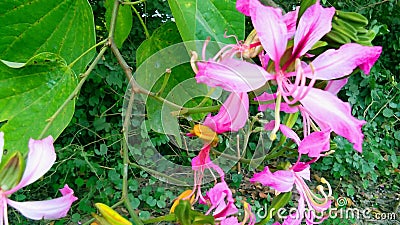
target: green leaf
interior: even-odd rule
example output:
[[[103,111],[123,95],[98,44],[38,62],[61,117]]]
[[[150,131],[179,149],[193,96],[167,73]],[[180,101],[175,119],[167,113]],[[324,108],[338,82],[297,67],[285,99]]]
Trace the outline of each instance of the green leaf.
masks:
[[[400,140],[400,131],[396,131],[395,133],[394,131],[394,138],[398,140]]]
[[[211,215],[196,215],[193,220],[193,225],[200,225],[209,224],[214,225],[215,223],[215,218]]]
[[[236,10],[236,1],[232,0],[168,0],[170,7],[183,40],[183,41],[202,40],[206,40],[207,37],[211,37],[211,40],[226,43],[236,43],[235,38],[225,38],[224,35],[226,31],[228,35],[236,35],[239,40],[243,40],[244,36],[245,20],[244,15]]]
[[[180,224],[185,225],[191,225],[191,214],[190,216],[191,206],[190,201],[186,200],[180,200],[178,205],[176,207],[174,212],[178,221]]]
[[[300,6],[299,12],[298,14],[297,23],[298,23],[301,17],[307,9],[308,8],[312,5],[314,5],[316,2],[316,0],[302,0]]]
[[[383,113],[383,116],[388,117],[392,117],[394,113],[393,114],[393,110],[389,108],[385,108],[382,113]]]
[[[130,5],[124,5],[120,4],[118,11],[117,19],[115,28],[114,39],[115,43],[119,49],[120,48],[121,48],[124,41],[125,41],[129,34],[131,30],[133,22],[133,18],[131,9]],[[110,26],[111,18],[115,0],[106,0],[105,4],[106,10],[105,18],[106,20],[106,27],[109,32]]]
[[[136,57],[136,66],[137,68],[148,58],[158,51],[169,46],[182,42],[181,38],[178,34],[178,29],[174,21],[165,23],[155,30],[151,37],[142,43],[137,50]]]
[[[50,52],[58,54],[68,63],[72,62],[88,49],[95,44],[94,22],[92,9],[87,0],[75,0],[53,1],[42,0],[32,1],[23,1],[5,0],[0,2],[0,59],[17,62],[24,62],[41,52]],[[75,64],[73,68],[77,73],[82,72],[94,56],[95,50],[84,56]]]
[[[167,69],[171,71],[167,84],[160,96],[181,106],[188,102],[187,106],[196,106],[201,100],[198,99],[192,103],[193,96],[198,96],[205,95],[208,91],[207,85],[197,83],[194,78],[194,73],[189,63],[190,57],[186,49],[184,44],[173,45],[181,42],[176,25],[171,22],[163,25],[154,32],[150,39],[146,40],[138,49],[136,54],[137,58],[138,68],[135,75],[138,83],[144,88],[153,92],[159,92],[163,84],[165,77],[165,73]],[[157,132],[172,135],[176,138],[176,142],[180,145],[181,141],[180,131],[178,121],[176,117],[171,116],[171,113],[177,109],[151,98],[146,97],[146,108],[148,116],[148,123],[151,129]]]
[[[0,104],[2,108],[0,115],[0,122],[7,122],[0,128],[5,134],[5,147],[9,152],[6,157],[12,152],[19,151],[24,155],[28,150],[28,142],[30,138],[38,138],[44,128],[48,124],[47,120],[55,113],[68,97],[75,87],[77,83],[76,77],[73,71],[67,66],[65,61],[60,56],[50,53],[42,53],[30,59],[22,68],[11,68],[0,62]],[[71,120],[74,110],[75,100],[72,100],[53,121],[51,126],[44,136],[51,135],[56,139]]]
[[[292,194],[292,192],[284,192],[286,193],[282,193],[275,197],[274,198],[272,201],[270,208],[269,208],[267,216],[263,221],[268,221],[277,213],[279,209],[283,207],[288,203],[291,198]],[[272,210],[273,209],[275,210]]]

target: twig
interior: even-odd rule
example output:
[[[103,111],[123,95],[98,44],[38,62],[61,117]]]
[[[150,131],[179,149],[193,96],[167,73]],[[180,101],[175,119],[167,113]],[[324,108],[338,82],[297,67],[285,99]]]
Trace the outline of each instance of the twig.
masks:
[[[140,1],[130,2],[121,2],[121,4],[126,5],[136,5],[147,1],[145,0],[138,0]]]
[[[100,60],[107,49],[107,46],[104,46],[100,51],[96,58],[94,60],[89,67],[85,73],[81,76],[81,80],[80,81],[74,90],[68,97],[64,102],[52,116],[47,120],[48,122],[46,126],[41,133],[38,138],[42,139],[54,121],[61,112],[70,102],[78,93],[85,82],[87,78],[98,62]]]
[[[147,28],[147,27],[144,22],[141,16],[134,6],[135,5],[131,5],[132,10],[134,11],[138,18],[144,30],[146,37],[146,39],[149,39],[151,37]]]

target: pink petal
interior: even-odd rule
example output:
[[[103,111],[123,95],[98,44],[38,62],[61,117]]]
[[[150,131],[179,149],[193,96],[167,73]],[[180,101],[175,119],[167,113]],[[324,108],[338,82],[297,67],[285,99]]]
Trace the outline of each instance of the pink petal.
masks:
[[[264,92],[263,94],[259,96],[254,98],[255,101],[268,101],[276,99],[276,94],[271,94]],[[297,107],[292,107],[290,106],[286,103],[281,103],[280,107],[280,111],[288,113],[294,113],[298,111]],[[275,110],[276,105],[275,103],[263,104],[265,103],[260,103],[258,109],[258,110],[263,112],[264,111],[267,109]]]
[[[238,210],[234,203],[235,202],[229,202],[227,203],[223,202],[215,211],[213,214],[214,218],[218,219],[216,220],[225,219],[227,215],[228,216],[238,213]]]
[[[283,124],[281,124],[280,127],[280,131],[287,137],[293,140],[298,146],[301,142],[300,139],[296,133],[291,129],[285,125]]]
[[[3,155],[4,145],[4,133],[2,132],[0,132],[0,163]]]
[[[334,95],[328,92],[319,89],[311,88],[308,94],[300,101],[304,108],[322,129],[325,130],[331,129],[333,131],[337,134],[344,137],[352,143],[354,148],[355,149],[360,152],[362,151],[362,144],[364,136],[361,129],[366,122],[352,117],[350,104],[343,102]]]
[[[341,46],[338,50],[331,49],[326,51],[315,59],[312,63],[315,69],[315,75],[316,79],[323,80],[328,80],[337,79],[343,77],[352,73],[354,69],[358,66],[364,73],[368,74],[373,65],[379,57],[381,53],[382,49],[380,46],[371,47],[369,46],[364,46],[357,44],[353,43],[349,43]],[[311,77],[311,70],[308,66],[304,72],[309,77]]]
[[[220,225],[241,225],[241,223],[239,223],[237,218],[233,216],[231,217],[226,218],[220,222]]]
[[[225,182],[223,181],[224,182],[217,183],[214,187],[209,190],[204,198],[204,199],[209,200],[211,206],[209,210],[210,210],[214,209],[213,216],[218,219],[222,219],[226,217],[227,216],[237,213],[238,210],[234,204],[234,200],[232,196],[232,192],[231,191]]]
[[[280,124],[280,130],[283,134],[285,136],[293,140],[298,145],[299,145],[301,141],[297,134],[292,130],[288,127],[286,125]],[[275,120],[271,120],[270,122],[264,125],[264,129],[267,130],[272,130],[274,128],[275,124]]]
[[[224,171],[217,165],[212,162],[209,156],[209,152],[211,147],[209,144],[205,144],[200,151],[198,156],[194,157],[191,162],[192,168],[192,170],[196,171],[203,170],[207,168],[213,168],[219,175],[222,181],[223,179],[224,181]]]
[[[307,164],[302,163],[298,163],[298,165],[295,165],[297,166],[292,168],[296,175],[304,179],[309,180],[310,180],[310,166]]]
[[[217,62],[210,60],[206,62],[197,62],[198,72],[195,77],[198,83],[204,83],[212,87],[220,87],[228,91],[233,92],[248,92],[259,88],[263,86],[268,80],[273,79],[273,76],[269,74],[262,68],[254,64],[234,59],[228,58],[221,61]]]
[[[231,191],[226,183],[227,182],[222,182],[215,184],[215,186],[209,190],[206,194],[205,199],[211,200],[210,201],[211,205],[217,206],[216,205],[221,201],[221,197],[223,200],[225,197],[227,201],[231,201],[233,202],[234,200],[232,196],[232,192]]]
[[[283,16],[283,21],[286,25],[287,29],[287,37],[288,39],[292,38],[296,31],[296,26],[299,9],[299,7],[296,7],[296,10],[292,11],[291,11],[287,13]]]
[[[329,81],[326,87],[325,86],[325,91],[327,91],[335,95],[342,89],[342,87],[346,85],[348,81],[348,78],[344,78],[344,79],[337,80],[333,80]]]
[[[295,35],[294,40],[294,44],[293,57],[297,58],[305,54],[309,50],[311,49],[314,44],[318,41],[327,33],[331,30],[331,23],[335,10],[333,7],[329,8],[323,8],[317,1],[317,3],[309,7],[304,13],[300,19]]]
[[[200,151],[198,155],[199,156],[194,157],[191,162],[193,171],[194,170],[198,170],[205,165],[211,161],[209,156],[209,152],[211,147],[209,144],[205,144]]]
[[[232,92],[223,104],[218,114],[214,116],[208,115],[205,120],[203,124],[209,127],[218,133],[223,133],[229,131],[233,131],[235,132],[242,128],[246,123],[248,117],[249,103],[248,97],[247,93],[236,93]]]
[[[73,190],[68,187],[66,184],[63,189],[60,189],[61,194],[62,192],[63,197],[56,198],[56,199],[40,201],[36,201],[18,202],[7,199],[8,204],[16,209],[22,214],[26,217],[34,220],[49,219],[58,219],[66,216],[73,202],[78,199],[73,195]]]
[[[253,1],[255,6],[251,8],[250,13],[253,25],[256,30],[261,43],[264,49],[272,60],[275,62],[279,62],[282,56],[286,50],[288,36],[287,25],[285,24],[281,9],[279,8],[268,7],[263,5],[258,1]]]
[[[240,12],[247,16],[250,16],[250,1],[252,0],[237,0],[236,3],[236,9]]]
[[[330,147],[330,131],[324,131],[326,132],[319,131],[321,132],[314,132],[309,135],[302,140],[298,148],[299,153],[304,154],[308,154],[309,157],[313,158],[320,157],[321,152],[329,151]]]
[[[29,144],[29,151],[28,156],[26,161],[26,165],[24,173],[19,184],[10,190],[4,192],[7,194],[11,194],[20,189],[34,182],[44,175],[51,168],[54,163],[56,159],[56,154],[54,149],[53,142],[54,141],[52,136],[48,136],[46,139],[38,140],[30,139]]]
[[[265,167],[263,171],[259,173],[254,174],[252,178],[251,177],[250,182],[254,183],[255,182],[259,182],[263,185],[265,186],[269,186],[280,192],[287,192],[291,190],[292,190],[295,178],[294,179],[294,174],[292,171],[280,170],[273,173],[271,173],[268,167]]]

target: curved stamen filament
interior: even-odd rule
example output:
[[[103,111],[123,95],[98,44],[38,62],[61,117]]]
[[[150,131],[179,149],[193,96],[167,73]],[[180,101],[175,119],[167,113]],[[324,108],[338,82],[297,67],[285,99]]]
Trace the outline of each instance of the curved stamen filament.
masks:
[[[315,83],[316,81],[315,70],[314,66],[310,63],[310,67],[312,72],[312,78],[310,82],[305,91],[304,90],[302,94],[299,98],[299,100],[303,99],[308,93],[311,89]]]
[[[206,48],[210,40],[210,37],[208,37],[205,41],[205,42],[202,49],[202,59],[205,60],[206,60]]]
[[[293,84],[290,83],[290,80],[285,77],[287,82],[289,86],[293,86],[293,88],[289,91],[282,95],[284,95],[289,96],[293,94],[296,90],[299,85],[300,81],[303,83],[300,85],[304,85],[305,83],[305,78],[303,73],[302,72],[301,63],[300,59],[296,59],[295,64],[296,72],[296,76],[295,83]]]
[[[198,69],[195,62],[196,62],[198,58],[198,54],[194,51],[191,51],[191,56],[190,63],[193,70],[196,74],[198,73]]]
[[[231,37],[235,38],[237,44],[241,44],[241,43],[238,39],[236,35],[227,35],[227,31],[225,31],[224,34],[224,38],[231,38]]]
[[[328,196],[332,196],[332,189],[330,184],[326,179],[322,177],[321,180],[320,178],[321,183],[326,184],[328,187]]]
[[[306,112],[302,112],[301,115],[302,113],[303,121],[303,134],[305,138],[307,136],[310,135],[310,118],[308,113]]]
[[[326,205],[329,201],[330,199],[330,195],[325,195],[327,194],[323,191],[322,186],[318,186],[317,188],[320,193],[324,196],[323,198],[316,196],[309,188],[302,178],[301,178],[297,175],[295,175],[300,187],[297,187],[303,190],[301,191],[306,194],[307,198],[312,204],[313,206],[320,208],[326,208],[325,204]],[[331,190],[330,188],[330,192],[331,194]]]
[[[237,45],[231,44],[230,44],[221,48],[218,52],[213,58],[214,61],[217,61],[219,57],[223,58],[228,57],[232,57],[238,52],[240,52],[237,47]]]
[[[275,106],[275,122],[273,130],[271,132],[270,136],[270,140],[272,141],[276,139],[276,134],[279,129],[280,123],[280,111],[281,97],[281,93],[279,92],[277,92],[277,94]]]
[[[304,74],[303,70],[301,66],[301,61],[298,59],[296,59],[296,77],[295,82],[296,83],[292,84],[289,79],[285,77],[280,88],[278,88],[282,91],[282,95],[285,101],[289,104],[293,104],[303,99],[308,93],[314,85],[316,81],[315,70],[314,66],[311,63],[310,65],[312,73],[312,77],[310,82],[308,85],[306,84],[307,78]],[[287,96],[292,96],[293,98],[291,101]]]

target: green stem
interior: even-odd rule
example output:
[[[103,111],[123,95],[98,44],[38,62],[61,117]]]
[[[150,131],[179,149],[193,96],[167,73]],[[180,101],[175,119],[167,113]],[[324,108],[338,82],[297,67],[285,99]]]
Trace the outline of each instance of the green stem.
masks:
[[[185,108],[181,108],[180,110],[171,112],[171,114],[175,116],[179,115],[192,114],[200,113],[215,112],[219,110],[221,106],[222,105],[216,105],[214,106],[201,107]]]
[[[214,150],[212,147],[211,151],[215,154],[219,156],[221,156],[225,158],[241,162],[242,163],[249,164],[254,160],[259,160],[264,158],[265,157],[261,157],[256,159],[250,159],[242,158],[244,157],[238,158],[237,156],[229,155],[224,153],[218,152],[220,151]]]
[[[128,167],[129,163],[127,142],[124,135],[122,141],[123,161],[123,178],[121,202],[123,202],[130,215],[132,219],[136,225],[143,225],[142,221],[139,218],[130,203],[128,197]],[[118,48],[117,48],[113,39],[114,36],[117,19],[119,4],[120,4],[119,0],[115,0],[111,19],[109,35],[109,44],[114,53],[116,48],[119,53]],[[125,128],[128,122],[129,124],[129,120],[132,112],[131,111],[132,107],[128,107],[128,111],[126,113],[124,120],[124,126]],[[131,94],[129,102],[130,106],[132,106],[134,99],[134,93]],[[132,70],[129,66],[128,70]],[[124,66],[127,65],[125,61]],[[126,67],[122,68],[126,70]],[[120,57],[123,59],[121,54]]]
[[[156,94],[156,96],[160,96],[163,92],[167,85],[172,71],[169,69],[168,69],[165,74],[164,78],[163,83],[160,89]]]
[[[64,108],[70,103],[73,98],[75,98],[78,93],[85,82],[87,78],[91,72],[100,60],[107,49],[107,46],[104,46],[100,51],[96,58],[94,60],[89,67],[85,73],[81,76],[81,80],[73,91],[64,102],[52,116],[47,120],[48,122],[46,126],[41,133],[38,138],[42,139],[54,121]]]
[[[132,10],[134,11],[138,18],[140,22],[143,27],[146,37],[146,39],[149,39],[150,37],[150,35],[146,25],[145,24],[141,16],[134,6],[132,4],[131,6]]]
[[[217,88],[210,88],[210,89],[206,95],[206,97],[204,97],[202,101],[199,103],[197,107],[201,107],[202,106],[209,100],[211,95],[216,89]]]
[[[121,142],[123,153],[123,179],[122,192],[121,201],[123,201],[125,206],[127,209],[131,217],[136,225],[141,225],[143,224],[135,212],[132,206],[129,201],[128,194],[128,174],[129,158],[128,153],[127,138],[124,134],[128,131],[124,130],[129,126],[130,122],[130,118],[132,114],[132,108],[134,101],[135,93],[133,92],[132,91],[129,100],[128,105],[124,119],[122,133],[123,133],[122,144]]]
[[[107,39],[104,40],[98,43],[91,47],[83,53],[81,55],[68,65],[69,68],[72,68],[75,64],[77,62],[83,57],[97,47],[104,44],[109,40]]]
[[[136,5],[147,1],[145,0],[138,0],[140,1],[130,2],[121,2],[121,4],[126,5]]]
[[[143,221],[144,224],[152,224],[161,222],[166,221],[164,222],[168,221],[170,222],[172,221],[176,221],[176,217],[175,214],[169,214],[167,215],[158,217],[149,219]]]
[[[186,108],[176,104],[156,95],[156,94],[145,89],[139,85],[133,77],[132,74],[132,67],[129,66],[126,62],[119,50],[117,46],[115,45],[114,41],[110,41],[110,47],[112,51],[117,59],[120,65],[123,69],[126,77],[130,84],[132,88],[132,91],[136,93],[140,93],[151,97],[172,107],[178,110],[182,110]]]
[[[119,0],[115,0],[114,3],[113,9],[111,17],[110,26],[109,35],[109,39],[112,39],[114,37],[116,22],[117,22],[117,18],[119,6],[120,3]]]

